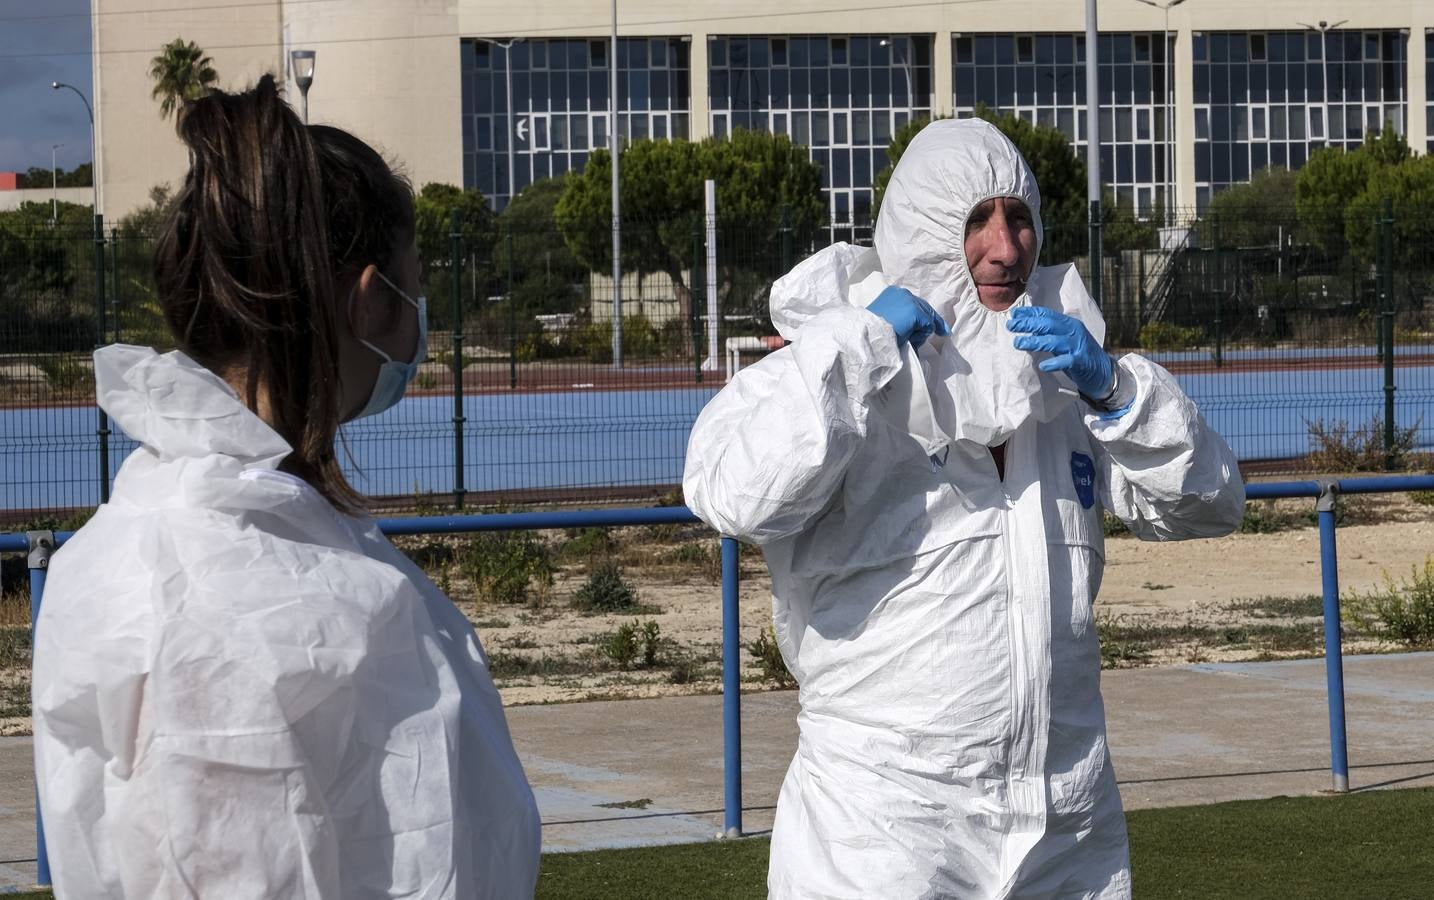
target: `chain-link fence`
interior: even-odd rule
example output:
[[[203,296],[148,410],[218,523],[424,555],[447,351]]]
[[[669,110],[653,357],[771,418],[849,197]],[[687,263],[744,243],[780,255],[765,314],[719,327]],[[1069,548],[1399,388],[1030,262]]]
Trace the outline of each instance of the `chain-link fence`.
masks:
[[[359,488],[376,497],[439,498],[480,505],[660,494],[678,484],[690,424],[728,373],[780,345],[767,316],[771,280],[832,240],[870,241],[870,224],[837,224],[801,231],[780,218],[764,228],[713,226],[709,269],[709,228],[700,215],[622,224],[621,329],[610,265],[612,233],[565,235],[552,226],[523,228],[502,222],[484,231],[452,231],[446,253],[423,261],[423,287],[429,301],[430,355],[401,405],[343,428],[348,470]],[[1408,239],[1386,209],[1360,228],[1299,226],[1292,210],[1271,210],[1255,222],[1173,215],[1168,226],[1115,215],[1103,221],[1100,287],[1111,349],[1143,351],[1172,370],[1245,462],[1284,472],[1408,465],[1434,441],[1426,415],[1434,389],[1434,249]],[[133,443],[95,410],[91,350],[110,341],[172,347],[153,288],[149,240],[143,236],[58,230],[21,239],[0,232],[0,456],[4,467],[0,509],[17,519],[31,511],[94,506]],[[1092,285],[1088,225],[1048,226],[1042,262],[1075,261]]]

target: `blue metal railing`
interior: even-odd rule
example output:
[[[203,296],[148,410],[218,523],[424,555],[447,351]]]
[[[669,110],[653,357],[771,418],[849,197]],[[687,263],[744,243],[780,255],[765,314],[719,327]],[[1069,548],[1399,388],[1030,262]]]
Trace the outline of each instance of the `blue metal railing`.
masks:
[[[1434,475],[1250,484],[1246,487],[1247,499],[1316,498],[1319,519],[1332,777],[1335,791],[1348,791],[1348,773],[1336,542],[1337,494],[1386,493],[1434,489]],[[381,528],[388,536],[511,530],[539,530],[581,527],[607,527],[699,522],[686,507],[494,514],[471,516],[416,517],[381,520]],[[736,540],[722,539],[723,705],[724,753],[724,834],[731,838],[742,835],[742,802],[740,714],[739,549]],[[32,631],[39,614],[50,553],[72,535],[68,533],[32,532],[26,535],[0,535],[0,552],[28,552],[32,592]],[[42,886],[51,882],[42,824],[37,800],[36,819],[38,878]]]

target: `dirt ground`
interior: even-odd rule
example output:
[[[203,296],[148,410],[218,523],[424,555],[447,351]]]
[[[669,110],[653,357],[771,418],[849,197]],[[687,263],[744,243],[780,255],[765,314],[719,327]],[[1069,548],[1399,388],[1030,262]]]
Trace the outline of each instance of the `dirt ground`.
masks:
[[[1244,533],[1213,540],[1160,543],[1143,542],[1126,534],[1107,537],[1105,578],[1097,607],[1108,666],[1154,665],[1320,655],[1323,646],[1318,597],[1321,591],[1318,529],[1310,522],[1313,500],[1252,503],[1257,526],[1283,528],[1273,533]],[[670,554],[671,541],[654,540],[640,528],[619,532],[619,556],[639,554],[625,569],[650,613],[587,615],[569,608],[566,601],[583,581],[582,567],[565,567],[542,609],[464,605],[490,654],[535,661],[545,658],[570,661],[575,670],[582,659],[605,662],[596,649],[604,636],[632,620],[657,622],[664,644],[656,665],[583,672],[508,674],[502,665],[494,666],[506,704],[517,704],[714,692],[720,688],[721,590],[714,566],[709,573],[674,565],[641,565],[641,556],[659,560]],[[1381,589],[1386,573],[1398,580],[1434,552],[1434,508],[1401,498],[1347,498],[1337,541],[1342,595]],[[770,580],[759,553],[743,551],[741,575],[741,631],[744,680],[753,687],[774,686],[748,647],[771,622]],[[1396,647],[1363,632],[1347,616],[1345,652],[1390,651]],[[682,537],[702,539],[696,529]]]
[[[542,539],[556,566],[551,587],[534,579],[528,602],[500,604],[485,598],[462,564],[467,538],[413,538],[400,541],[447,591],[478,629],[506,705],[718,692],[721,679],[721,590],[716,541],[702,525],[618,529],[599,555],[575,551],[590,534],[549,532]],[[1107,537],[1104,585],[1096,608],[1106,666],[1138,666],[1321,655],[1319,532],[1312,524],[1312,500],[1251,503],[1246,523],[1255,531],[1213,540],[1148,544],[1123,533]],[[1397,581],[1434,552],[1434,507],[1401,497],[1345,498],[1338,542],[1342,595],[1382,588],[1387,573]],[[772,674],[748,648],[771,623],[770,581],[759,552],[744,547],[741,568],[742,677],[748,689],[776,688]],[[638,606],[624,611],[596,614],[574,607],[574,597],[602,559],[616,560],[636,593]],[[1374,652],[1400,649],[1359,626],[1346,612],[1345,652]],[[626,661],[618,663],[610,649],[623,625],[633,626]],[[0,733],[27,733],[28,718],[0,719]],[[23,670],[0,672],[13,691]],[[656,623],[656,633],[643,637],[642,625]]]

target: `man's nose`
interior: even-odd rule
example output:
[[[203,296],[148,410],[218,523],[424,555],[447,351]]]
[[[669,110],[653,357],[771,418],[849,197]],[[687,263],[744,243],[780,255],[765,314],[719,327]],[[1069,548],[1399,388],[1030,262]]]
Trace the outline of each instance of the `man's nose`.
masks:
[[[1014,267],[1020,260],[1020,250],[1015,230],[1004,212],[998,210],[987,222],[991,232],[990,238],[991,242],[986,258],[994,263],[1007,267]]]

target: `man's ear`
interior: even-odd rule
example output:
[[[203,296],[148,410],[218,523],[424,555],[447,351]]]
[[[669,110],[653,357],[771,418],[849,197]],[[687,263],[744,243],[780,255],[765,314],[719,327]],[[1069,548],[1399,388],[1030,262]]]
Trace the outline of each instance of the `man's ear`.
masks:
[[[361,271],[354,284],[347,299],[346,311],[350,330],[357,339],[371,341],[382,335],[384,322],[384,308],[381,304],[383,299],[380,295],[382,285],[377,277],[377,267],[369,264]]]

